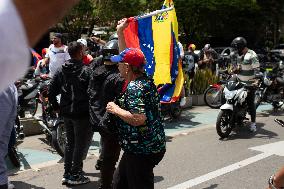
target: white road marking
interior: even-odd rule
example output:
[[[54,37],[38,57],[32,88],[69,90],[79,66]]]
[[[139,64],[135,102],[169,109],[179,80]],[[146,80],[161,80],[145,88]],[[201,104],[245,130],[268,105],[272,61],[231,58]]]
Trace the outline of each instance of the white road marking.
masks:
[[[167,189],[187,189],[189,188],[197,185],[210,180],[217,177],[233,171],[241,168],[266,158],[273,155],[284,156],[284,148],[283,150],[284,141],[279,141],[281,142],[277,142],[255,147],[250,148],[248,149],[264,152],[262,153],[252,157],[225,167],[193,179],[191,179],[183,183],[174,186]]]

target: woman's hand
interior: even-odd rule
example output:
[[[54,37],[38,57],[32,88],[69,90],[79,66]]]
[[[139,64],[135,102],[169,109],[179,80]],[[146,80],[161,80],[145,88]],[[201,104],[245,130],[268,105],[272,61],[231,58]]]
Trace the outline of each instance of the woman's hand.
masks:
[[[106,111],[113,114],[117,114],[117,113],[120,108],[118,105],[113,102],[109,102],[106,107]]]
[[[126,18],[122,18],[124,19],[119,20],[116,28],[118,33],[120,32],[124,32],[123,31],[128,25],[128,19]]]

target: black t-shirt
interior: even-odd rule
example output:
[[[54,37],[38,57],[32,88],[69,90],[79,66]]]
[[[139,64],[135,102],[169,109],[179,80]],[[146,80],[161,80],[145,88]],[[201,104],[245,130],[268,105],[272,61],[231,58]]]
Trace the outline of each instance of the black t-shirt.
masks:
[[[186,72],[190,72],[194,71],[195,65],[195,63],[199,62],[198,61],[198,57],[199,59],[198,55],[193,52],[188,52],[187,50],[184,54],[183,65],[183,70]]]

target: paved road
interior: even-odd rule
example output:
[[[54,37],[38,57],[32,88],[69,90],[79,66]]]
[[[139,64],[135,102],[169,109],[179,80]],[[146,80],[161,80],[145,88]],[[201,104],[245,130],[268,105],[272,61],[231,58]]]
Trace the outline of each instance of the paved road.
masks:
[[[155,170],[155,188],[162,189],[169,188],[220,189],[246,189],[265,188],[268,176],[284,163],[282,143],[277,143],[272,146],[253,147],[284,140],[284,133],[282,128],[274,123],[273,118],[278,117],[284,119],[282,110],[275,115],[271,115],[270,106],[261,106],[258,111],[257,124],[259,128],[257,132],[253,134],[249,132],[247,127],[238,129],[228,140],[220,140],[216,133],[214,125],[219,110],[213,110],[206,107],[197,107],[184,111],[183,115],[179,121],[167,122],[165,127],[168,138],[167,148],[167,152],[164,159]],[[68,188],[60,185],[60,182],[63,170],[62,160],[44,142],[42,134],[41,136],[27,137],[24,144],[20,145],[20,151],[23,155],[23,171],[19,172],[11,170],[17,174],[9,177],[20,189],[31,188]],[[96,154],[89,156],[85,163],[85,169],[93,183],[78,188],[97,188],[99,172],[94,170],[94,165],[97,153],[98,138],[96,136],[89,154]]]

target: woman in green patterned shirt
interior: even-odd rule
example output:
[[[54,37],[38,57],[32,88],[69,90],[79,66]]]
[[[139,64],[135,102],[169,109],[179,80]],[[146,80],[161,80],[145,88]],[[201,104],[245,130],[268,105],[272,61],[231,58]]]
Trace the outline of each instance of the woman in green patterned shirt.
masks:
[[[133,48],[124,48],[126,46],[124,41],[123,30],[127,25],[127,20],[121,20],[117,28],[117,31],[119,38],[120,49],[126,49],[118,55],[111,58],[112,62],[118,62],[119,69],[122,76],[129,82],[125,93],[118,99],[118,103],[111,102],[107,104],[107,111],[119,117],[118,126],[118,134],[120,145],[124,152],[118,167],[114,174],[113,183],[113,189],[150,189],[154,188],[154,178],[153,169],[162,159],[166,150],[165,134],[162,122],[161,113],[160,98],[153,80],[146,75],[144,70],[145,60],[144,54],[141,50]]]

